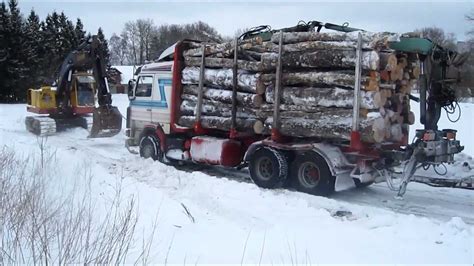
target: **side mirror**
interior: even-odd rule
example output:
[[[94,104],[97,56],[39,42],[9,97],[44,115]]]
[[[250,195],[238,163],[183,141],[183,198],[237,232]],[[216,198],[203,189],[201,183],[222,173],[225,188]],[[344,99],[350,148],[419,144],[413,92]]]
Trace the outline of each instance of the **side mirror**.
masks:
[[[130,81],[129,79],[128,86],[128,96],[129,100],[134,100],[135,98],[135,92],[134,94],[135,84],[136,80],[135,79],[131,79]]]

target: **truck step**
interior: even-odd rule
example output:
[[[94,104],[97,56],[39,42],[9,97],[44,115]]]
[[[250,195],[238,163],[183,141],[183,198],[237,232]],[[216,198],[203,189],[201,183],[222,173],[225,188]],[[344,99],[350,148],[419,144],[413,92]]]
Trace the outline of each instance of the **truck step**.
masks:
[[[175,160],[183,161],[184,160],[188,160],[190,156],[183,151],[179,149],[171,149],[167,151],[166,156],[167,158]]]

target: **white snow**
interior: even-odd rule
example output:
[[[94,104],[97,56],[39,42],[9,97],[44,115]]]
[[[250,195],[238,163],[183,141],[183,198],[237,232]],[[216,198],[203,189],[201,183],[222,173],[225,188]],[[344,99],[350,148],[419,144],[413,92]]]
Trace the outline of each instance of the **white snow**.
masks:
[[[111,66],[114,68],[115,68],[121,72],[121,83],[124,84],[128,84],[129,80],[133,79],[134,77],[134,72],[136,69],[136,67],[135,66],[121,65]]]
[[[247,172],[220,168],[203,168],[204,172],[178,169],[131,154],[124,148],[124,135],[101,139],[88,139],[86,130],[77,128],[60,133],[47,139],[48,149],[56,152],[56,159],[60,165],[54,178],[65,189],[77,181],[77,168],[90,168],[94,176],[91,187],[98,204],[107,202],[117,181],[123,182],[123,195],[132,195],[138,200],[139,214],[138,232],[150,233],[154,218],[158,215],[155,240],[151,252],[150,262],[174,264],[261,264],[384,263],[435,263],[444,265],[458,263],[471,264],[474,260],[474,191],[430,187],[419,184],[410,184],[404,200],[394,200],[394,193],[388,190],[384,184],[377,184],[362,190],[351,190],[335,194],[332,198],[318,197],[291,191],[262,189],[249,182]],[[39,154],[37,138],[24,129],[24,119],[27,113],[23,104],[0,105],[0,146],[8,146],[23,154]],[[470,136],[473,131],[472,118],[474,114],[474,104],[462,102],[463,114],[461,121],[453,125],[447,123],[444,114],[440,125],[458,129],[458,137],[466,147],[465,153],[456,157],[470,163],[473,168],[474,142]],[[113,95],[113,104],[118,105],[123,115],[128,102],[126,95]],[[462,171],[458,164],[451,169],[456,175]],[[186,206],[194,220],[187,216],[181,204]]]

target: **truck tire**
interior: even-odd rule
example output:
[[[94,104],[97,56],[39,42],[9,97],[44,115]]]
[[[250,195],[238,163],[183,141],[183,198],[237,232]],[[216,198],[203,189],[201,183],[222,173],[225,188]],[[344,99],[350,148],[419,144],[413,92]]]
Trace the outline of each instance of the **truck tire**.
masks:
[[[292,163],[291,176],[292,186],[299,191],[315,195],[323,196],[327,196],[334,192],[335,184],[335,177],[331,175],[330,169],[325,160],[325,159],[316,153],[312,152],[307,152],[296,156],[296,160]]]
[[[161,162],[163,161],[163,154],[160,148],[160,139],[153,135],[145,135],[140,139],[139,146],[139,150],[140,156],[146,159],[151,158],[154,160],[157,160]]]
[[[249,168],[250,176],[253,181],[257,186],[265,188],[276,188],[281,187],[287,178],[288,174],[288,163],[284,155],[280,152],[271,148],[265,147],[259,149],[251,156],[249,164]]]

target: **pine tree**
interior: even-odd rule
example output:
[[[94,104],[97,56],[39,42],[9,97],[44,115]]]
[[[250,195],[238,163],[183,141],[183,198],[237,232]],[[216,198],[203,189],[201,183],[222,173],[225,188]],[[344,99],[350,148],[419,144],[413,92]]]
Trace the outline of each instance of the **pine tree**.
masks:
[[[28,48],[27,51],[27,64],[30,70],[29,77],[30,75],[30,87],[36,88],[41,85],[41,70],[43,65],[47,63],[43,57],[44,52],[42,46],[42,38],[41,25],[40,20],[37,14],[32,9],[27,19],[25,30],[26,39],[25,43]]]
[[[7,66],[8,77],[6,86],[10,88],[13,92],[13,101],[24,101],[26,98],[26,92],[28,88],[24,81],[27,80],[29,70],[26,64],[27,58],[27,47],[25,46],[24,21],[17,6],[18,4],[16,0],[10,0],[9,2],[11,30],[8,45],[8,54],[9,54]]]
[[[0,5],[0,63],[2,63],[6,61],[7,53],[7,47],[8,23],[9,19],[7,10],[4,2],[3,1]]]
[[[59,45],[61,49],[60,50],[60,58],[65,58],[72,50],[76,48],[76,41],[73,23],[67,19],[66,15],[62,12],[59,16]]]
[[[62,60],[60,62],[60,52],[59,31],[59,27],[58,16],[56,12],[51,13],[53,14],[48,14],[45,21],[42,25],[43,45],[45,62],[48,62],[43,65],[43,72],[42,74],[45,78],[45,83],[50,84],[54,81],[56,77],[56,73]]]
[[[7,86],[8,74],[7,70],[8,66],[8,56],[9,58],[8,49],[8,42],[10,34],[10,22],[9,13],[4,2],[0,3],[0,101],[4,102],[8,100],[12,94],[11,87]]]
[[[83,28],[85,27],[83,25],[81,19],[78,18],[76,22],[75,29],[74,29],[76,41],[75,45],[77,46],[82,43],[85,39],[86,33]]]
[[[100,48],[100,53],[102,53],[102,55],[106,64],[107,68],[111,67],[110,66],[110,52],[108,47],[108,43],[103,33],[102,28],[99,28],[97,34],[98,38],[102,45]]]

